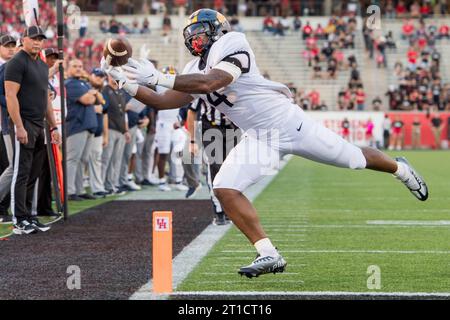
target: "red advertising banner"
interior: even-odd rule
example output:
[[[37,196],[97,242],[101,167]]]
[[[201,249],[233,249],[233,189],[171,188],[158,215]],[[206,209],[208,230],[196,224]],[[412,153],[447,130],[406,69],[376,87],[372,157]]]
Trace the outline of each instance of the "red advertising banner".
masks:
[[[391,120],[391,121],[395,121],[398,116],[404,124],[403,131],[403,136],[404,138],[403,143],[404,147],[410,147],[412,142],[413,122],[418,121],[421,123],[420,130],[420,146],[426,148],[436,148],[435,138],[433,133],[431,120],[434,116],[434,112],[428,115],[424,112],[388,112],[387,114]],[[450,116],[450,112],[438,112],[439,116],[442,121],[441,141],[448,141],[448,120]],[[392,136],[392,129],[391,134]]]

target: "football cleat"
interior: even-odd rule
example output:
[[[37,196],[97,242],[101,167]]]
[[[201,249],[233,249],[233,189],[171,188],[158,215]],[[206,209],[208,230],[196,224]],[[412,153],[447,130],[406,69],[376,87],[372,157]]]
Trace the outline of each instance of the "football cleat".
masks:
[[[262,257],[258,254],[256,258],[250,265],[243,267],[242,266],[238,272],[242,277],[244,275],[249,278],[256,277],[263,274],[272,273],[283,273],[287,264],[281,255],[279,255],[276,257],[268,256]]]
[[[403,182],[403,183],[417,199],[423,201],[427,200],[429,194],[428,192],[428,188],[424,180],[417,172],[409,163],[404,157],[397,157],[395,161],[406,164],[408,167],[408,177],[403,179],[396,177],[399,180]]]

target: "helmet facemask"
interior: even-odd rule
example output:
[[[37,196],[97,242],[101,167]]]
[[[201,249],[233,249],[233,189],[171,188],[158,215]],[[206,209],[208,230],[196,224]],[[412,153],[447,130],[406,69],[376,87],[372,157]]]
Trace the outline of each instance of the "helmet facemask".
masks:
[[[193,55],[198,56],[204,56],[213,43],[216,39],[216,35],[213,29],[209,23],[205,21],[201,21],[189,25],[184,29],[183,34],[185,41],[186,46]]]

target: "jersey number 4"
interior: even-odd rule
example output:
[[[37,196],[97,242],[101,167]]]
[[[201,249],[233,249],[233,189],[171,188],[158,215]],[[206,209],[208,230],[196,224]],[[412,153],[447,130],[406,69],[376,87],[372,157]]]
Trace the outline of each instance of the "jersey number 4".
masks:
[[[215,107],[216,107],[223,103],[230,108],[233,107],[233,103],[232,103],[228,100],[226,95],[223,95],[216,92],[212,92],[212,93],[207,94],[207,99],[210,104]]]

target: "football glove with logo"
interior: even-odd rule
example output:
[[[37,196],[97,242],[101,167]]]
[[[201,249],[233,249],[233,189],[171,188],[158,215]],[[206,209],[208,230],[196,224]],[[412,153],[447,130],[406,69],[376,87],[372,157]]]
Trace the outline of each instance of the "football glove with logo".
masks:
[[[126,91],[132,96],[136,96],[139,86],[135,80],[128,78],[126,74],[123,71],[121,67],[111,67],[105,72],[115,80],[119,87],[119,88],[123,88]]]
[[[128,78],[137,81],[137,83],[145,86],[150,85],[158,85],[163,86],[170,89],[173,88],[176,76],[172,74],[164,74],[157,70],[153,64],[149,60],[145,59],[136,60],[130,57],[127,64],[123,66]]]

